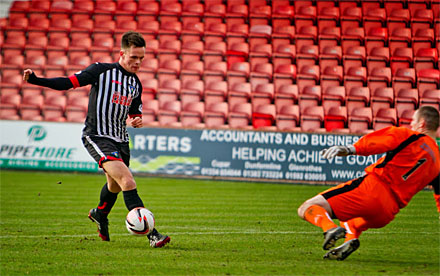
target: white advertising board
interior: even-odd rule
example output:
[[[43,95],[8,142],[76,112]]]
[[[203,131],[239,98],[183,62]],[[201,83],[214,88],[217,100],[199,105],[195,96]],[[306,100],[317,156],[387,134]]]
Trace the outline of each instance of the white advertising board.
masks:
[[[75,123],[66,123],[23,121],[8,121],[2,120],[0,123],[0,168],[25,169],[53,170],[84,171],[95,172],[99,170],[96,162],[89,155],[82,144],[81,136],[83,125]]]

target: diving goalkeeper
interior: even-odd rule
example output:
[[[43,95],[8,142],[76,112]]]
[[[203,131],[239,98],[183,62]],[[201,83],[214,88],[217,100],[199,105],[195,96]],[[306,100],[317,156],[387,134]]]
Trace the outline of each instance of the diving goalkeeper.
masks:
[[[411,124],[411,129],[400,127],[388,127],[366,135],[353,145],[345,146],[334,146],[321,152],[322,156],[327,159],[355,154],[365,156],[386,153],[386,155],[365,169],[366,174],[362,177],[352,180],[329,189],[306,201],[298,209],[298,215],[305,220],[323,229],[324,233],[323,249],[328,251],[323,258],[335,260],[343,260],[360,247],[359,237],[362,232],[370,228],[381,228],[391,222],[400,209],[404,208],[415,194],[430,184],[433,188],[438,211],[440,212],[440,177],[440,153],[435,137],[439,124],[439,112],[432,106],[423,106],[415,112]],[[338,247],[334,248],[336,241],[345,237],[345,242]],[[339,219],[340,226],[336,225],[332,219]]]

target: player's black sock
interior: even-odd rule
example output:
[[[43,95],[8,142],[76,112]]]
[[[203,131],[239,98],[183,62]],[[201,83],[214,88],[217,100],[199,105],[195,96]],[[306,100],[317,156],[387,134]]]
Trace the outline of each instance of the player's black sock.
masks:
[[[98,207],[98,211],[99,209],[104,216],[108,215],[115,203],[117,199],[118,193],[112,193],[112,192],[108,190],[107,183],[103,186],[100,196],[100,201]]]
[[[144,205],[142,201],[137,192],[137,189],[132,189],[134,190],[124,191],[123,192],[124,200],[127,208],[129,211],[137,207],[144,207]]]

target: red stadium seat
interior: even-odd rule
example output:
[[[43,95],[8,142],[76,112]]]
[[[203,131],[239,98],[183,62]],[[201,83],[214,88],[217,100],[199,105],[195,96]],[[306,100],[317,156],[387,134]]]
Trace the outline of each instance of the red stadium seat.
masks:
[[[268,25],[256,25],[252,26],[252,24],[249,30],[248,44],[249,42],[251,48],[256,45],[271,43],[272,30],[272,27]]]
[[[160,106],[166,102],[173,101],[177,101],[179,97],[181,88],[181,84],[180,80],[176,79],[168,79],[159,83],[159,87],[157,93],[157,98],[159,101]]]
[[[305,46],[317,45],[318,31],[317,27],[315,26],[302,26],[301,28],[297,27],[296,28],[297,31],[295,37],[295,42],[297,49],[301,50],[302,47]]]
[[[183,22],[185,26],[187,23],[194,23],[201,22],[203,21],[204,11],[204,5],[200,3],[183,2],[181,17],[182,22]]]
[[[262,25],[269,25],[271,21],[272,13],[272,11],[271,6],[265,5],[260,5],[256,6],[250,7],[249,22],[251,26]]]
[[[317,11],[315,6],[310,5],[306,5],[301,7],[294,12],[296,12],[294,16],[295,20],[295,25],[298,30],[299,30],[303,27],[307,26],[316,25],[317,19]]]
[[[322,128],[324,120],[324,110],[322,106],[309,106],[301,112],[300,126],[302,131],[307,131],[318,132],[322,130]]]
[[[304,111],[304,110],[310,106],[316,106],[320,105],[322,98],[322,92],[321,86],[306,86],[299,94],[298,98],[298,102],[300,109],[301,115]]]
[[[435,48],[419,48],[417,52],[414,59],[414,67],[417,71],[423,69],[433,69],[437,67],[438,61],[438,50]]]
[[[232,64],[230,68],[227,72],[226,74],[227,76],[227,80],[229,84],[245,82],[248,80],[250,73],[250,64],[247,62],[237,62]]]
[[[294,44],[295,39],[296,35],[296,30],[294,26],[285,25],[282,25],[274,27],[272,35],[272,43],[275,50],[278,46],[282,44]]]
[[[276,110],[275,106],[271,104],[264,104],[256,106],[252,114],[252,124],[255,129],[264,129],[268,130],[271,129],[275,131],[276,127],[271,127],[273,126],[275,122]]]
[[[366,56],[367,56],[365,47],[363,46],[352,46],[347,48],[343,49],[343,57],[344,72],[347,73],[348,69],[352,67],[362,67],[366,65]]]
[[[384,108],[390,108],[393,106],[394,100],[394,92],[392,88],[385,87],[381,87],[370,91],[373,91],[371,98],[370,105],[372,109],[373,115],[376,115],[379,109]]]
[[[344,85],[343,84],[343,67],[341,66],[328,66],[324,68],[321,68],[322,74],[321,72],[320,83],[324,91],[329,87],[338,86]]]
[[[22,100],[21,104],[19,108],[19,112],[24,120],[42,120],[41,111],[41,109],[43,105],[44,99],[42,95],[30,95],[22,98]]]
[[[215,23],[209,24],[205,22],[205,31],[204,38],[206,45],[213,42],[221,42],[225,40],[227,31],[226,24],[220,23]],[[207,18],[205,15],[205,21]]]
[[[425,28],[421,28],[423,29],[417,29],[413,32],[412,43],[412,47],[414,51],[415,54],[417,54],[419,50],[419,49],[426,48],[431,48],[435,40],[435,34],[433,29]]]
[[[360,107],[362,108],[357,108],[352,110],[349,114],[348,119],[348,126],[350,133],[357,133],[361,134],[365,133],[370,129],[372,121],[372,117],[373,119],[371,108],[367,107]]]
[[[205,30],[205,26],[203,22],[188,22],[183,25],[183,29],[181,33],[181,38],[183,45],[187,42],[189,42],[202,41],[205,33],[204,30]]]
[[[228,110],[229,108],[228,103],[224,102],[216,102],[209,104],[205,104],[204,122],[206,127],[209,128],[225,128],[226,126],[228,115]]]
[[[356,6],[356,2],[355,5],[354,7],[348,7],[344,8],[344,7],[340,5],[340,10],[341,8],[342,13],[340,17],[340,22],[343,34],[347,28],[356,28],[361,26],[362,22],[362,9]]]
[[[365,107],[369,107],[370,99],[370,89],[367,87],[354,87],[349,90],[345,90],[347,91],[346,103],[348,114],[351,114],[352,111],[356,109]],[[371,113],[371,108],[370,111]]]
[[[252,111],[251,103],[241,103],[231,106],[230,104],[230,109],[228,115],[228,123],[230,128],[235,129],[252,129],[252,126],[250,125],[251,121]]]
[[[400,8],[396,9],[393,9],[387,12],[388,15],[386,19],[387,21],[387,26],[391,34],[394,30],[398,28],[405,28],[409,25],[410,17],[410,13],[408,9],[405,9]]]
[[[298,103],[298,89],[297,85],[291,84],[286,84],[279,86],[275,86],[275,90],[274,101],[278,111],[284,106],[289,105],[293,105]]]
[[[366,86],[367,82],[367,71],[365,67],[349,67],[344,78],[344,87],[345,85],[347,91],[350,91],[351,88],[356,87],[362,86]]]
[[[416,87],[416,73],[414,68],[399,68],[395,73],[392,79],[392,86],[396,95],[402,89],[410,89],[414,87]]]
[[[157,20],[157,18],[159,14],[160,9],[159,2],[153,2],[149,0],[139,0],[138,3],[138,7],[136,13],[138,20],[148,21],[152,21]]]
[[[157,114],[159,125],[164,126],[178,126],[180,122],[179,121],[180,114],[182,109],[180,101],[168,101],[161,104]]]
[[[265,104],[270,104],[273,102],[274,96],[274,87],[273,83],[263,83],[256,85],[256,87],[252,89],[251,95],[251,101],[253,108],[254,112],[257,106]]]
[[[200,102],[199,101],[195,102],[191,102],[184,104],[180,114],[180,120],[182,124],[183,127],[197,127],[201,128],[205,126],[203,123],[204,114],[205,110],[205,106],[204,102]]]
[[[181,89],[180,95],[180,99],[184,108],[187,103],[192,102],[197,102],[202,100],[203,99],[204,91],[204,82],[200,80],[193,80],[191,81],[183,82],[183,85]]]
[[[400,48],[395,48],[390,59],[390,66],[393,74],[394,76],[398,69],[403,68],[410,68],[413,62],[413,50],[410,48],[402,48],[398,47]]]
[[[377,111],[377,113],[373,118],[373,128],[374,130],[378,130],[389,126],[397,126],[397,114],[396,109],[392,108],[382,108]]]
[[[388,40],[388,29],[386,28],[376,27],[372,27],[372,28],[368,30],[367,36],[365,38],[365,44],[367,51],[368,52],[369,52],[375,47],[385,47],[386,43]]]
[[[347,110],[345,106],[334,106],[330,108],[325,112],[324,121],[324,126],[327,131],[340,131],[346,127],[347,121]]]
[[[411,128],[411,124],[413,115],[415,111],[410,109],[405,109],[407,110],[404,110],[399,118],[399,126],[409,128]]]
[[[274,68],[281,64],[289,64],[287,65],[295,64],[296,54],[296,47],[295,45],[287,44],[279,44],[275,49],[274,47],[274,51],[272,55],[272,63],[274,64]]]
[[[418,9],[413,12],[411,19],[411,26],[414,30],[421,29],[427,29],[432,27],[433,19],[433,11],[430,9],[425,9],[421,8],[423,9]]]
[[[227,50],[226,43],[222,41],[220,42],[213,42],[209,43],[205,42],[205,48],[203,54],[203,59],[206,65],[208,65],[213,62],[222,62],[224,57],[226,54]]]
[[[388,67],[387,65],[389,64],[390,58],[390,52],[388,47],[374,47],[376,48],[372,48],[367,57],[367,61],[366,63],[369,75],[373,70],[374,68],[383,67]]]
[[[387,17],[386,10],[381,8],[372,8],[364,10],[363,17],[363,24],[366,32],[368,33],[371,28],[379,28],[385,25],[385,24]]]
[[[428,90],[424,91],[421,98],[420,99],[420,106],[424,106],[427,105],[432,106],[436,108],[440,108],[440,89],[436,89],[432,90]]]
[[[206,24],[219,24],[223,22],[226,14],[226,7],[224,4],[212,2],[213,1],[207,1],[205,4],[205,8],[204,19]]]
[[[335,27],[339,24],[340,18],[340,9],[337,7],[332,6],[328,6],[326,7],[322,7],[321,10],[318,6],[318,15],[317,20],[318,28],[320,33],[325,28],[331,28]]]
[[[245,24],[249,15],[248,6],[243,4],[237,4],[233,2],[229,2],[227,7],[227,11],[225,15],[225,19],[228,26],[230,26],[238,24]]]
[[[226,53],[226,58],[228,66],[228,68],[231,68],[232,64],[238,62],[244,62],[248,60],[249,50],[249,44],[244,42],[236,42],[238,43],[229,44],[228,42],[228,50]]]
[[[179,40],[182,29],[182,23],[177,21],[165,21],[161,20],[160,26],[158,34],[158,37],[161,44],[167,41],[177,41],[182,42]]]
[[[300,94],[301,94],[306,86],[313,86],[318,84],[320,79],[320,69],[318,65],[305,65],[301,67],[298,74],[297,75],[297,83]]]
[[[305,45],[298,49],[296,57],[296,65],[298,69],[299,72],[301,72],[303,66],[313,65],[317,64],[317,63],[319,59],[319,47],[316,45]]]
[[[227,84],[227,82],[223,81],[218,82],[214,81],[215,82],[211,82],[207,83],[204,94],[204,99],[205,103],[209,108],[209,105],[214,103],[225,102],[228,89]]]
[[[345,87],[343,86],[331,86],[324,90],[323,89],[322,100],[322,105],[324,109],[325,112],[329,111],[332,107],[343,106],[345,103],[346,94]]]
[[[227,67],[227,63],[225,62],[212,62],[207,64],[207,67],[205,61],[204,79],[206,83],[208,83],[212,81],[218,81],[220,82],[226,80]]]
[[[419,90],[419,95],[423,95],[424,91],[429,90],[440,89],[440,71],[435,69],[422,69],[418,71],[417,72],[417,86]]]
[[[246,103],[250,101],[251,93],[252,89],[251,88],[251,84],[246,82],[241,82],[243,83],[234,83],[230,88],[227,94],[228,101],[229,105],[233,108],[236,104]]]
[[[300,118],[298,105],[284,105],[280,110],[276,116],[276,125],[278,130],[283,131],[298,131],[300,130],[299,123],[299,118]]]
[[[280,1],[273,1],[272,4],[273,4],[272,11],[272,24],[275,30],[278,27],[283,26],[287,26],[292,25],[294,18],[294,7],[289,5],[283,4],[277,5],[275,4],[280,3]]]
[[[391,83],[392,77],[391,69],[388,67],[375,67],[377,68],[373,68],[370,74],[367,79],[368,85],[368,86],[372,92],[373,91],[377,88],[380,87],[391,87]]]
[[[419,100],[418,90],[416,89],[401,89],[397,94],[394,105],[396,109],[398,118],[400,118],[404,111],[407,110],[414,110],[417,108]]]
[[[340,45],[341,33],[340,27],[324,27],[320,32],[318,36],[318,44],[321,50],[322,49],[326,47],[336,46]]]
[[[272,52],[272,45],[270,44],[260,44],[252,47],[250,52],[249,55],[249,59],[252,69],[256,64],[265,63],[269,63],[271,62]]]
[[[412,36],[411,31],[411,29],[407,28],[396,28],[392,30],[390,30],[391,36],[390,34],[388,42],[390,49],[391,53],[394,53],[395,49],[398,48],[406,48],[411,47],[412,42],[411,41]]]

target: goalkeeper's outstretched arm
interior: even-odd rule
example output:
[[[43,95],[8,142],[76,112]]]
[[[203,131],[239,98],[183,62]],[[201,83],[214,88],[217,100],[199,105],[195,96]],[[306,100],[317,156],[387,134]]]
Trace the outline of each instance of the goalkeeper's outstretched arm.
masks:
[[[324,158],[329,159],[333,158],[336,156],[345,156],[352,155],[356,154],[356,150],[354,146],[352,145],[348,145],[350,146],[333,146],[327,149],[323,149],[320,153]]]

